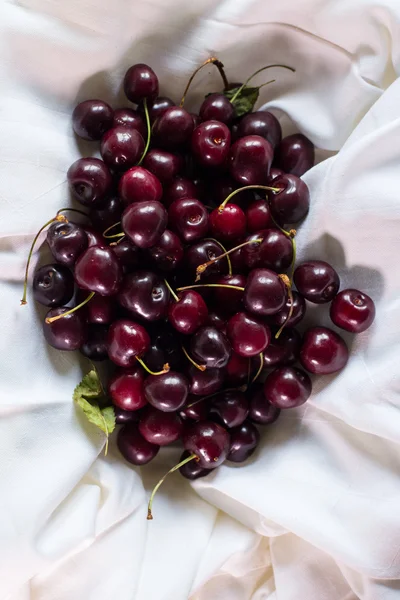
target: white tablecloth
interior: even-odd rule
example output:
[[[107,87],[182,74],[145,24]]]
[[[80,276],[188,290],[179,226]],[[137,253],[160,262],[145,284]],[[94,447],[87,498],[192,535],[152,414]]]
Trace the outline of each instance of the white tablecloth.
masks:
[[[0,600],[330,600],[398,600],[400,596],[400,265],[400,80],[400,0],[201,0],[189,3],[184,0],[3,0],[0,7]],[[33,233],[62,206],[69,204],[65,170],[81,153],[91,153],[91,145],[78,145],[71,131],[70,114],[77,100],[98,96],[122,106],[121,80],[128,65],[144,60],[158,72],[163,92],[178,100],[191,70],[211,54],[221,57],[232,80],[240,80],[264,64],[280,62],[294,66],[297,72],[275,71],[276,83],[262,90],[260,106],[268,107],[280,118],[286,133],[301,130],[319,147],[318,160],[326,159],[304,176],[312,194],[312,211],[298,235],[299,258],[325,258],[337,266],[343,285],[361,288],[378,302],[375,326],[351,342],[351,360],[342,374],[317,380],[311,400],[302,409],[287,411],[274,427],[264,432],[260,449],[245,467],[224,466],[192,486],[178,475],[169,478],[154,501],[154,521],[146,522],[146,504],[150,488],[180,452],[167,448],[150,467],[136,470],[120,459],[113,445],[107,459],[102,455],[103,437],[76,412],[70,396],[81,375],[79,355],[54,351],[45,344],[41,332],[42,311],[32,302],[20,309],[24,264]],[[218,76],[212,69],[199,75],[189,99],[195,108],[204,94],[219,85]],[[326,306],[309,310],[309,322],[328,323]]]

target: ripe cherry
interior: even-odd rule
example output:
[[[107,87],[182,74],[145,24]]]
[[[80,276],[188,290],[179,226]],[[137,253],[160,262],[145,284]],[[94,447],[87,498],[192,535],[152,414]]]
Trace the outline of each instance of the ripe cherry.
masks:
[[[146,330],[142,325],[126,319],[122,319],[113,322],[110,327],[108,337],[108,346],[109,357],[114,363],[121,367],[128,368],[137,365],[136,357],[140,357],[147,352],[150,346],[150,338]],[[60,319],[62,322],[64,319]]]
[[[310,200],[310,196],[308,188],[304,181],[292,174],[284,174],[275,178],[272,183],[273,187],[281,190],[278,192],[269,192],[269,202],[272,213],[275,219],[280,223],[296,223],[305,218],[309,210]]]
[[[146,64],[139,63],[132,66],[128,69],[125,75],[123,84],[125,94],[131,102],[138,104],[146,99],[152,101],[157,97],[159,88],[158,79],[154,71]]]
[[[168,220],[168,214],[161,202],[151,201],[145,202],[136,202],[128,206],[123,213],[121,221],[123,231],[134,244],[141,248],[148,248],[157,244],[166,228]]]
[[[118,434],[117,442],[118,448],[124,458],[129,462],[135,465],[140,466],[148,463],[155,457],[158,452],[160,447],[145,440],[139,431],[137,423],[133,422],[134,423],[128,423],[122,427]]]
[[[172,181],[165,191],[163,197],[163,202],[168,208],[174,200],[182,199],[187,198],[196,198],[197,189],[193,181],[189,179],[182,177],[178,177]]]
[[[230,432],[230,439],[231,437],[229,453],[227,457],[227,460],[232,462],[239,463],[243,462],[249,458],[254,452],[260,441],[260,435],[256,427],[249,421],[245,421],[244,423],[234,428]]]
[[[280,273],[288,269],[292,262],[293,258],[293,246],[291,238],[275,227],[256,232],[246,238],[246,242],[254,241],[254,243],[246,245],[242,249],[244,261],[248,269],[261,268],[268,268]]]
[[[71,271],[65,266],[57,264],[49,264],[43,266],[37,270],[34,276],[32,287],[35,300],[41,304],[52,308],[56,308],[68,303],[72,298],[74,291],[74,280]]]
[[[149,406],[143,412],[140,417],[139,426],[139,430],[142,436],[150,443],[165,446],[179,439],[182,433],[183,427],[182,421],[177,413],[173,412],[166,413]]]
[[[80,348],[80,352],[86,357],[93,361],[102,361],[108,359],[107,343],[108,327],[104,325],[92,325],[94,324],[88,326],[87,331],[87,337]]]
[[[49,246],[51,252],[55,260],[59,263],[68,267],[72,267],[80,255],[84,252],[88,245],[88,241],[87,236],[83,228],[70,222],[60,222],[56,221],[50,226],[47,232],[46,240]]]
[[[59,350],[72,351],[80,348],[87,338],[87,327],[84,319],[79,311],[69,314],[50,323],[47,322],[47,319],[59,316],[69,310],[66,306],[52,309],[47,314],[43,326],[44,337],[49,345]]]
[[[196,127],[192,133],[191,142],[191,150],[198,163],[207,167],[218,167],[224,164],[228,156],[230,147],[231,137],[230,131],[225,124],[217,121],[206,121]]]
[[[195,460],[190,460],[192,461],[187,462],[180,467],[179,470],[182,476],[190,480],[194,480],[205,476],[210,473],[210,469],[207,469],[200,466],[199,462]],[[189,451],[184,451],[181,456],[179,462],[183,461],[191,455]]]
[[[237,387],[247,383],[250,375],[250,359],[239,355],[234,352],[232,352],[230,359],[225,369],[225,383],[227,387]]]
[[[242,307],[243,291],[236,289],[230,289],[226,287],[216,287],[214,290],[214,294],[215,304],[224,315],[228,316],[234,314],[239,311]],[[245,287],[246,283],[246,277],[243,275],[222,275],[216,281],[216,283],[225,286]]]
[[[282,280],[274,271],[267,269],[254,269],[248,276],[243,298],[243,302],[246,309],[255,315],[264,316],[272,315],[278,312],[284,307],[286,300],[286,285]]]
[[[227,324],[227,335],[231,343],[233,351],[243,357],[250,357],[258,355],[266,349],[270,341],[271,334],[268,326],[264,323],[252,315],[243,312],[239,312],[230,319]]]
[[[146,398],[144,392],[144,382],[145,380],[143,371],[138,365],[126,370],[120,371],[111,378],[108,384],[108,391],[114,405],[125,411],[136,411],[143,407],[147,404]]]
[[[147,401],[155,408],[161,411],[168,412],[173,412],[178,410],[185,405],[189,391],[189,382],[183,374],[174,371],[170,371],[162,375],[150,375],[146,380],[144,384],[144,390]]]
[[[142,167],[138,166],[131,168],[122,175],[119,184],[119,194],[121,198],[126,206],[134,202],[147,201],[160,201],[162,196],[163,190],[160,182],[154,174]]]
[[[170,297],[170,293],[162,279],[156,274],[150,271],[139,270],[125,276],[118,294],[118,302],[131,313],[134,318],[138,318],[145,321],[155,321],[164,318],[167,312]]]
[[[128,128],[124,126],[118,126],[111,129],[102,137],[100,150],[102,158],[109,168],[118,171],[124,171],[135,165],[142,155],[145,146],[143,138],[139,132],[135,129]]]
[[[116,294],[120,286],[122,278],[122,270],[117,258],[111,248],[105,247],[92,246],[82,253],[75,265],[75,280],[78,286],[83,289],[98,293],[103,296],[110,296]]]
[[[175,106],[175,102],[168,97],[162,96],[158,96],[152,101],[147,103],[148,105],[149,114],[151,123],[153,123],[159,117],[169,108]]]
[[[207,210],[202,203],[195,199],[180,199],[174,201],[169,208],[168,213],[170,226],[180,237],[185,243],[191,243],[204,237],[208,231],[209,225],[209,219]]]
[[[209,261],[211,261],[223,253],[221,246],[215,241],[211,239],[205,239],[193,245],[186,250],[185,261],[191,276],[195,276],[197,267]],[[214,262],[208,267],[206,272],[208,276],[220,275],[227,272],[227,258],[222,259]]]
[[[257,135],[251,135],[239,139],[232,145],[229,156],[230,172],[235,181],[243,185],[264,184],[268,176],[272,161],[273,155],[273,149],[270,143],[263,138]]]
[[[258,111],[245,115],[240,121],[237,128],[237,138],[255,135],[265,138],[272,146],[274,148],[279,144],[282,138],[282,130],[279,122],[273,114],[267,111]]]
[[[199,110],[199,115],[202,121],[207,121],[214,120],[229,125],[233,120],[235,116],[235,108],[228,98],[224,94],[214,93],[205,98]]]
[[[312,387],[310,378],[303,370],[288,366],[286,366],[274,370],[273,372],[269,374],[264,384],[264,393],[267,400],[272,404],[281,409],[285,409],[297,407],[306,402],[310,396]]]
[[[123,208],[123,206],[118,196],[113,196],[108,199],[106,203],[97,208],[91,210],[89,214],[93,227],[102,232],[113,225],[120,220]]]
[[[212,402],[209,412],[209,418],[218,422],[225,427],[229,429],[241,425],[247,417],[249,410],[248,400],[243,392],[231,390],[219,394]]]
[[[229,451],[230,439],[229,433],[222,427],[216,423],[209,421],[195,422],[184,429],[183,436],[183,442],[184,448],[192,454],[196,455],[199,465],[207,469],[215,468],[224,462]]]
[[[301,295],[311,302],[318,304],[328,303],[334,298],[338,291],[340,283],[339,276],[333,267],[324,261],[319,261],[315,260],[302,263],[297,267],[294,273],[294,282]]]
[[[222,209],[217,208],[212,211],[210,215],[210,227],[212,235],[222,241],[234,242],[241,239],[245,235],[246,229],[246,216],[242,209],[237,204],[229,203]]]
[[[190,365],[187,372],[190,383],[190,394],[197,396],[203,396],[212,394],[220,390],[224,382],[224,374],[223,369],[211,368],[207,368],[204,372],[194,366]]]
[[[286,173],[291,173],[299,177],[300,177],[314,165],[315,155],[313,143],[304,135],[299,133],[285,137],[276,149],[275,159],[278,166]]]
[[[169,306],[168,311],[168,319],[172,326],[179,332],[183,334],[190,335],[206,323],[208,315],[208,311],[207,306],[200,294],[193,290],[187,290],[180,293],[178,297],[179,301],[172,301]]]
[[[101,100],[86,100],[77,105],[73,111],[72,118],[74,132],[80,137],[88,141],[100,140],[106,131],[112,127],[113,123],[113,109],[105,102]]]
[[[111,192],[112,180],[110,171],[103,161],[99,159],[90,157],[91,158],[81,158],[75,161],[69,168],[67,174],[68,185],[73,195],[82,205],[92,207],[101,205],[105,198]]]
[[[191,339],[190,349],[192,357],[200,364],[210,368],[221,368],[225,367],[229,360],[231,353],[231,348],[227,338],[222,332],[215,328],[210,326],[204,326],[197,330]]]
[[[370,327],[375,317],[375,306],[373,300],[366,294],[355,289],[345,289],[335,296],[330,307],[330,315],[334,324],[347,331],[354,333],[361,333]]]
[[[300,353],[300,360],[304,368],[310,372],[316,374],[330,374],[341,370],[347,363],[349,354],[348,349],[343,339],[336,333],[328,328],[322,327],[314,327],[307,330],[303,338],[303,342]]]
[[[203,400],[195,396],[189,395],[187,400],[187,404],[181,410],[179,414],[184,420],[191,419],[189,420],[199,421],[207,419],[207,418],[211,403],[208,397]]]
[[[112,246],[112,249],[124,271],[128,272],[135,268],[139,265],[140,259],[140,251],[138,247],[134,245],[127,239],[124,239],[116,245]]]
[[[151,149],[147,153],[143,162],[143,166],[157,177],[163,184],[167,184],[173,181],[176,176],[181,172],[183,165],[182,158],[178,155],[164,150],[156,149]]]
[[[280,408],[269,402],[264,393],[264,385],[256,383],[249,389],[248,396],[250,401],[249,418],[252,422],[261,425],[269,425],[275,422],[278,418],[281,412]]]
[[[253,201],[247,208],[245,213],[246,217],[247,225],[247,230],[251,233],[266,229],[276,227],[272,217],[271,212],[269,205],[266,201],[262,199],[258,199]]]
[[[304,317],[306,310],[306,304],[304,298],[297,292],[293,290],[292,293],[292,300],[288,297],[283,309],[271,316],[271,322],[278,327],[282,327],[285,323],[285,327],[293,327],[299,323]],[[291,309],[292,313],[289,319],[288,318]]]
[[[190,139],[194,126],[192,117],[188,111],[180,107],[170,107],[157,119],[153,126],[153,134],[158,143],[163,147],[169,149],[173,149],[183,145]]]
[[[136,129],[145,140],[147,134],[147,130],[145,122],[139,112],[129,108],[121,108],[115,110],[114,113],[113,127],[125,126],[129,128]]]
[[[272,338],[270,343],[263,354],[265,368],[270,368],[278,366],[289,365],[295,363],[298,359],[301,346],[301,337],[297,330],[286,327],[281,333],[278,339]]]
[[[166,229],[161,236],[157,244],[154,246],[148,249],[148,254],[156,267],[162,271],[169,272],[174,271],[182,262],[184,255],[184,251],[183,246],[178,236],[170,230]]]

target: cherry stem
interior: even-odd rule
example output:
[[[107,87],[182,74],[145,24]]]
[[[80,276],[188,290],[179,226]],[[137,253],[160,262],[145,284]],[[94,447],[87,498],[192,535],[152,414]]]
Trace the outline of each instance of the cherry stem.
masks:
[[[58,215],[64,212],[72,212],[77,213],[84,216],[90,220],[90,218],[88,214],[78,209],[65,207],[58,210],[56,214]]]
[[[221,248],[225,254],[227,260],[228,268],[228,274],[231,275],[232,275],[232,266],[229,255],[228,254],[226,249],[222,244],[221,242],[214,238],[205,238],[205,241],[212,241],[218,244]]]
[[[275,339],[278,339],[282,332],[285,327],[289,321],[293,313],[294,305],[293,296],[291,287],[289,287],[288,290],[288,296],[291,302],[288,313],[287,317],[275,336]]]
[[[277,67],[284,68],[289,70],[295,73],[295,69],[286,65],[278,64],[272,64],[274,65],[270,65],[263,67],[259,69],[250,76],[242,85],[237,91],[231,99],[230,102],[233,103],[247,85],[255,76],[261,72],[270,68]]]
[[[126,236],[124,235],[125,236],[121,236],[119,240],[115,242],[112,242],[108,245],[111,246],[115,246],[119,244],[123,241]]]
[[[225,90],[229,85],[228,81],[225,74],[224,67],[223,63],[219,59],[215,57],[210,57],[201,65],[195,70],[189,79],[185,89],[180,103],[180,107],[183,107],[187,93],[192,82],[194,78],[200,70],[204,67],[209,64],[214,64],[217,68],[220,74],[223,81],[224,86]]]
[[[177,289],[178,292],[190,289],[209,287],[224,288],[231,289],[235,289],[240,291],[244,291],[245,289],[244,287],[232,285],[224,284],[193,284],[195,285],[186,286],[178,288]]]
[[[199,370],[203,372],[206,370],[206,366],[204,365],[200,365],[193,360],[190,356],[186,350],[184,346],[182,346],[182,349],[187,359]]]
[[[147,520],[153,520],[152,510],[152,506],[155,495],[159,488],[165,480],[168,475],[176,471],[189,462],[193,460],[199,460],[195,454],[191,454],[191,455],[180,462],[169,470],[160,480],[156,485],[152,491],[148,505],[148,509]]]
[[[221,204],[218,208],[218,210],[220,213],[224,210],[225,206],[230,200],[233,197],[240,192],[251,189],[259,189],[267,191],[271,191],[275,193],[281,192],[281,188],[271,187],[272,186],[254,185],[248,185],[250,186],[245,186],[241,188],[239,188],[230,193],[227,197]]]
[[[260,364],[256,374],[255,375],[252,380],[251,383],[252,384],[257,380],[261,373],[264,365],[264,356],[262,352],[259,355],[260,360]]]
[[[65,312],[53,317],[46,318],[45,321],[48,324],[52,323],[73,313],[82,307],[86,304],[92,299],[95,294],[95,292],[91,292],[84,301],[77,305],[71,309]]]
[[[57,221],[60,222],[68,223],[68,219],[63,215],[58,214],[43,225],[39,230],[35,236],[31,245],[26,265],[24,281],[23,292],[23,296],[20,302],[20,305],[27,305],[26,295],[27,297],[27,287],[29,268],[31,259],[35,245],[40,235],[45,228],[53,223]]]
[[[164,279],[164,282],[171,294],[177,303],[178,302],[181,300],[179,298],[170,285],[166,279]]]
[[[145,114],[147,130],[147,138],[146,145],[143,152],[141,157],[137,165],[138,166],[142,163],[147,153],[150,144],[151,136],[151,127],[149,113],[147,104],[147,100],[148,99],[144,98],[143,105]]]
[[[147,367],[147,366],[142,359],[137,356],[136,355],[136,359],[141,365],[149,374],[157,376],[162,375],[169,372],[170,368],[168,363],[164,364],[163,366],[163,370],[162,370],[158,372],[154,372]]]
[[[109,236],[106,235],[106,234],[115,227],[119,225],[121,225],[121,221],[115,223],[110,226],[102,233],[103,237],[107,237],[105,238],[111,237]]]
[[[228,251],[226,251],[222,254],[200,265],[196,269],[196,277],[195,282],[199,281],[201,275],[207,268],[209,266],[221,259],[221,258],[228,257],[229,254],[245,246],[250,244],[261,243],[263,240],[263,238],[258,238],[254,240],[249,240],[233,248]]]

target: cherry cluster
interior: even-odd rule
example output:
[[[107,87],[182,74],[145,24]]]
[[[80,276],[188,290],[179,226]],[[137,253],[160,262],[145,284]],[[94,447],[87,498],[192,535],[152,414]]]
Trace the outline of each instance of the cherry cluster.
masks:
[[[341,290],[337,271],[325,261],[313,260],[295,266],[295,225],[305,218],[309,209],[309,191],[301,176],[314,165],[314,146],[302,133],[283,138],[279,121],[268,111],[251,112],[249,84],[228,84],[221,62],[210,59],[223,76],[224,90],[206,96],[197,115],[183,108],[187,88],[179,105],[160,94],[157,76],[147,64],[133,65],[125,75],[123,90],[134,107],[113,109],[101,100],[84,100],[73,111],[73,129],[84,140],[99,141],[101,158],[79,158],[68,170],[68,181],[72,194],[87,210],[84,224],[65,218],[63,208],[47,225],[47,242],[55,262],[38,268],[33,279],[33,295],[38,302],[50,308],[43,325],[46,342],[59,350],[77,350],[93,361],[110,360],[114,368],[106,387],[120,427],[117,444],[122,455],[135,466],[151,462],[161,447],[180,440],[184,451],[177,469],[188,479],[203,477],[226,460],[238,463],[247,460],[259,443],[258,427],[273,424],[282,410],[302,405],[311,395],[312,383],[309,374],[331,374],[345,367],[349,351],[341,335],[326,327],[314,326],[301,335],[296,328],[305,315],[307,302],[319,304],[330,303],[330,316],[335,326],[356,334],[369,328],[375,316],[374,302],[366,294],[354,289]]]

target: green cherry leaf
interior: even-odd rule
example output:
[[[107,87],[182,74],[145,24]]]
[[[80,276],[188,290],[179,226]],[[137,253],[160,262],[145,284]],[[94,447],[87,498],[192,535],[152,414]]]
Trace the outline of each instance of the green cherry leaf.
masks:
[[[240,88],[235,88],[230,90],[224,91],[224,95],[230,100],[235,99],[231,102],[235,108],[237,118],[238,117],[242,116],[252,111],[258,99],[259,95],[259,87],[244,87],[237,96],[238,97],[234,98]]]

